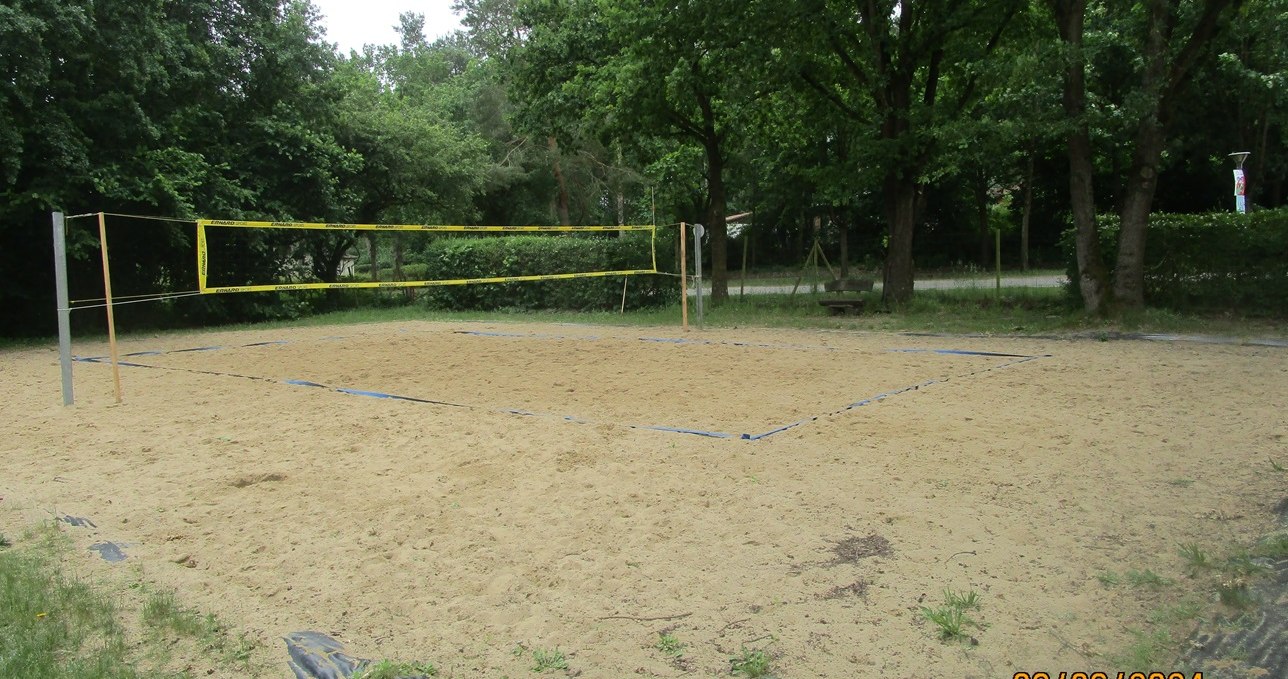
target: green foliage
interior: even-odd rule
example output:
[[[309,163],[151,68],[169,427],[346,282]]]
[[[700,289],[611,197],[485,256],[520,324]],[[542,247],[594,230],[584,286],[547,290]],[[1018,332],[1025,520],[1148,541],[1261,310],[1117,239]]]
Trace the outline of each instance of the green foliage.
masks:
[[[1194,599],[1185,599],[1176,603],[1163,606],[1153,611],[1148,617],[1148,621],[1154,625],[1174,625],[1189,622],[1199,617],[1203,610],[1203,604]]]
[[[978,594],[974,589],[964,593],[953,592],[950,588],[944,591],[945,604],[950,607],[962,610],[978,610],[980,606]]]
[[[1259,542],[1252,551],[1252,554],[1257,557],[1276,559],[1281,559],[1288,558],[1288,534],[1280,533],[1269,537]]]
[[[52,530],[33,548],[0,552],[0,676],[96,679],[100,677],[133,678],[139,676],[126,663],[128,648],[112,601],[95,591],[86,583],[58,572],[59,541]]]
[[[168,635],[181,639],[191,640],[206,654],[218,659],[221,663],[244,670],[256,645],[247,635],[235,635],[212,614],[202,614],[180,604],[172,590],[149,591],[140,614],[145,629],[152,633],[154,641],[162,645],[170,643],[163,639]]]
[[[933,609],[926,607],[922,608],[923,616],[938,627],[940,638],[946,640],[956,639],[965,636],[965,627],[973,622],[962,609],[948,606]]]
[[[659,635],[659,639],[655,646],[660,651],[664,654],[673,658],[677,658],[683,655],[685,645],[675,635],[668,633],[663,633]]]
[[[1149,632],[1135,629],[1131,630],[1133,640],[1125,657],[1118,659],[1118,664],[1127,667],[1150,667],[1159,665],[1173,653],[1173,644],[1171,636],[1166,630],[1154,630]]]
[[[1132,569],[1126,572],[1126,579],[1127,583],[1136,588],[1145,588],[1157,590],[1172,585],[1174,582],[1161,576],[1149,569],[1142,571]]]
[[[428,265],[426,274],[431,280],[459,279],[641,269],[652,268],[649,237],[633,231],[620,238],[584,237],[572,235],[444,238],[431,243],[424,254]],[[622,277],[601,277],[568,280],[440,287],[430,288],[425,298],[431,308],[458,310],[524,309],[605,310],[621,307]],[[626,289],[626,307],[632,309],[659,306],[678,300],[678,287],[669,276],[631,276]],[[659,246],[659,267],[666,254]]]
[[[1242,610],[1250,608],[1255,604],[1255,600],[1250,590],[1248,581],[1242,577],[1235,576],[1223,580],[1218,586],[1218,596],[1221,603],[1231,608]]]
[[[965,611],[979,609],[978,593],[973,590],[963,593],[957,593],[946,587],[944,591],[944,604],[937,608],[921,607],[922,616],[938,628],[940,638],[946,641],[964,639],[969,636],[966,627],[981,627],[978,623],[967,615]]]
[[[431,663],[398,662],[383,660],[371,665],[357,672],[352,679],[424,679],[437,676],[438,672],[436,667]]]
[[[752,679],[769,676],[772,659],[768,651],[743,648],[738,656],[730,658],[731,673]]]
[[[534,648],[532,652],[533,667],[530,669],[534,672],[541,673],[551,670],[568,670],[568,665],[565,654],[557,648],[552,650],[540,648]]]
[[[1247,578],[1264,574],[1270,571],[1269,567],[1256,561],[1256,556],[1251,552],[1240,550],[1230,555],[1221,566],[1222,573],[1234,578]]]
[[[1150,219],[1149,246],[1145,263],[1146,302],[1153,306],[1185,311],[1238,311],[1257,314],[1282,315],[1288,304],[1288,209],[1257,211],[1245,214],[1215,213],[1196,215],[1154,214]],[[1102,215],[1100,219],[1100,238],[1106,266],[1113,267],[1109,255],[1118,236],[1117,217]],[[1071,282],[1071,293],[1077,297],[1077,271],[1072,231],[1067,231],[1062,240]]]
[[[162,668],[173,651],[171,641],[151,634],[140,641],[129,635],[123,622],[124,614],[116,600],[85,577],[65,572],[63,564],[70,545],[54,526],[34,530],[13,548],[0,552],[0,676],[51,679],[178,679],[190,676],[149,666],[154,659]],[[200,636],[198,654],[243,672],[252,646],[244,642],[228,650],[208,642],[206,618],[183,612],[171,597],[156,596],[149,599],[143,612],[145,624],[160,624],[173,633]]]
[[[712,229],[708,257],[723,257],[719,216],[753,210],[752,225],[730,241],[724,263],[736,267],[744,244],[752,264],[797,264],[811,243],[813,217],[821,217],[821,243],[834,262],[843,236],[853,260],[898,251],[897,268],[991,259],[987,228],[1002,229],[1004,262],[1014,264],[1023,188],[1032,188],[1032,249],[1051,262],[1068,195],[1068,163],[1058,157],[1069,119],[1058,105],[1064,52],[1042,3],[913,1],[612,3],[541,0],[455,0],[467,31],[429,43],[423,38],[424,17],[408,12],[389,43],[338,56],[324,40],[316,8],[302,1],[21,0],[0,5],[0,262],[10,284],[0,289],[0,334],[37,334],[53,331],[49,211],[104,211],[168,216],[359,222],[523,224],[645,222],[657,206],[658,222],[702,221]],[[1174,211],[1210,209],[1229,204],[1228,153],[1236,142],[1254,153],[1248,166],[1253,203],[1274,206],[1285,201],[1288,51],[1279,37],[1287,0],[1245,0],[1237,12],[1226,11],[1168,132],[1156,203]],[[1285,307],[1283,227],[1255,226],[1226,243],[1226,220],[1209,236],[1186,228],[1156,227],[1147,247],[1149,295],[1163,308],[1270,313]],[[1086,9],[1089,109],[1099,210],[1122,204],[1121,177],[1130,164],[1132,131],[1151,103],[1141,84],[1145,5],[1095,2]],[[387,304],[395,295],[334,292],[208,296],[131,307],[118,315],[123,328],[289,319],[336,308]],[[188,291],[195,279],[192,226],[117,219],[110,225],[116,295]],[[243,235],[219,246],[229,286],[277,277],[287,252],[309,253],[315,279],[334,279],[336,258],[360,244],[352,231]],[[83,219],[69,233],[73,299],[102,297],[95,230]],[[571,283],[559,306],[609,308],[606,279],[595,293]],[[888,215],[918,216],[917,237],[889,237]],[[1198,13],[1190,1],[1177,6],[1175,37],[1188,36]],[[911,183],[918,199],[894,204],[892,186]],[[483,304],[528,308],[547,301],[499,299]],[[101,315],[76,316],[77,329],[93,330]]]
[[[1215,567],[1214,563],[1203,549],[1196,543],[1183,543],[1179,549],[1179,554],[1185,562],[1186,572],[1191,577],[1195,577],[1204,571],[1209,570]]]

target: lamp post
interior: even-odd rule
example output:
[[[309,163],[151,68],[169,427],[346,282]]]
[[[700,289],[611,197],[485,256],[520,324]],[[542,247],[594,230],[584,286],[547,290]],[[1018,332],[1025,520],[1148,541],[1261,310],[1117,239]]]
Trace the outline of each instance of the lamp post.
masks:
[[[1247,213],[1246,194],[1246,179],[1243,166],[1251,152],[1236,152],[1228,155],[1234,160],[1236,167],[1233,172],[1234,174],[1234,185],[1235,207],[1238,213]]]

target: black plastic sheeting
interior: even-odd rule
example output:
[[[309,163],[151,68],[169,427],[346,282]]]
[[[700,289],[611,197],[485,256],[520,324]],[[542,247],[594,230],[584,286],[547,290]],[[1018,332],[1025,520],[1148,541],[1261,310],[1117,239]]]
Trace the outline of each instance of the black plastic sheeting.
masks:
[[[75,527],[81,527],[98,528],[90,519],[82,517],[78,517],[67,515],[60,515],[55,518],[59,521]]]
[[[87,549],[98,553],[101,558],[110,563],[117,563],[125,561],[127,557],[123,548],[127,545],[107,541],[94,543]],[[56,521],[78,528],[99,528],[90,518],[67,515],[55,515]]]
[[[120,544],[109,542],[100,542],[90,545],[89,550],[98,552],[101,558],[110,563],[118,563],[123,561],[127,558]]]
[[[346,653],[343,644],[320,632],[303,631],[290,634],[284,638],[290,658],[288,665],[297,679],[351,679],[355,674],[364,670],[373,663],[369,660],[353,658]],[[402,675],[397,679],[429,679],[428,675],[418,674],[416,675]]]

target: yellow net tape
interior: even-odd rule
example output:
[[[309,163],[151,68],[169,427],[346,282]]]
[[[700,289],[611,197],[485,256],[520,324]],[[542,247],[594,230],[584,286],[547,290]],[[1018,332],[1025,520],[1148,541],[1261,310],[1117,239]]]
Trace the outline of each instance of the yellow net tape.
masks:
[[[408,288],[563,280],[585,278],[653,274],[657,274],[656,227],[651,225],[595,226],[475,226],[453,225],[390,225],[278,222],[227,220],[197,220],[197,246],[198,290],[206,294],[336,289],[373,289]],[[333,230],[398,231],[486,233],[578,232],[651,231],[652,268],[627,270],[424,281],[312,283],[208,287],[208,251],[206,227]]]

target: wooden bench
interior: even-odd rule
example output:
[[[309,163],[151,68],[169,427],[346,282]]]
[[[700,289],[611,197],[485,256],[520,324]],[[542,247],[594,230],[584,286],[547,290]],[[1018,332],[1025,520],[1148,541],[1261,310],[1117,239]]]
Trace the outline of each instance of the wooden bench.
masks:
[[[819,300],[820,305],[826,307],[831,315],[856,315],[862,311],[866,302],[866,295],[862,296]],[[826,292],[837,293],[853,292],[860,293],[867,293],[873,289],[874,283],[873,279],[837,279],[823,283]]]

